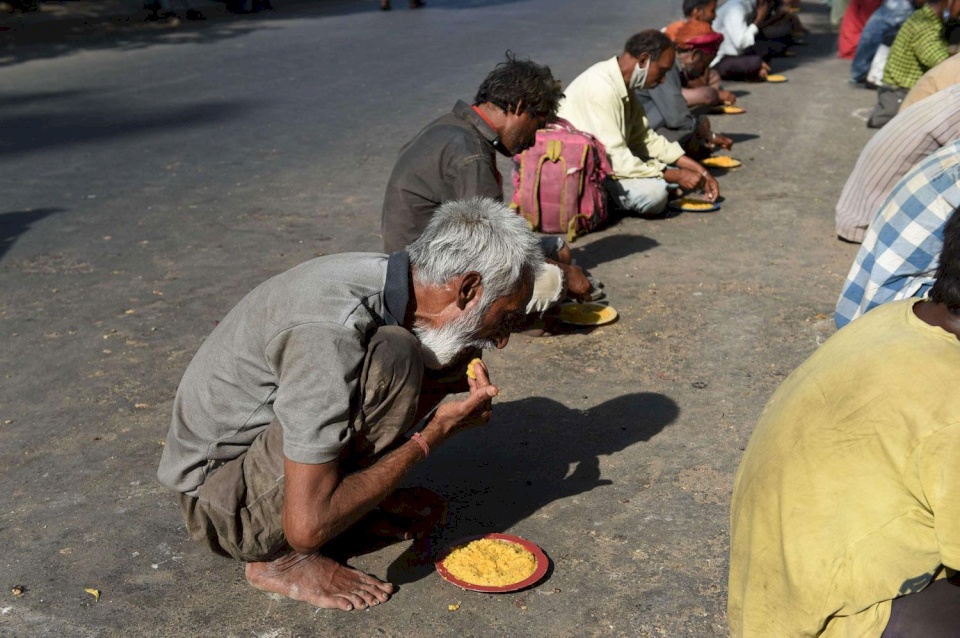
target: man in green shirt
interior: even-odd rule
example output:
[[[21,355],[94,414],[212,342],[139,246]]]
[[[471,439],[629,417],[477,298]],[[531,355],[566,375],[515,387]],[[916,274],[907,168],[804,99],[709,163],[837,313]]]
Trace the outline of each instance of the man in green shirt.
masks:
[[[944,29],[944,21],[957,17],[960,12],[960,0],[937,0],[925,4],[912,14],[901,27],[893,44],[884,69],[883,84],[878,91],[878,103],[867,123],[870,128],[881,128],[898,113],[900,105],[908,92],[924,73],[949,57]]]

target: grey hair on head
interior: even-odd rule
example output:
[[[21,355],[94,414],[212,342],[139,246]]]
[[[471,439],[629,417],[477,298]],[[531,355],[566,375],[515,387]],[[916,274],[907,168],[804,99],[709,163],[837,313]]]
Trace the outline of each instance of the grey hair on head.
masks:
[[[495,300],[516,291],[525,277],[536,278],[545,260],[538,240],[528,227],[526,221],[500,202],[489,198],[475,197],[471,199],[450,201],[438,206],[422,236],[407,248],[416,282],[426,285],[442,285],[454,277],[470,272],[477,272],[481,276],[483,287],[481,306],[485,308]]]

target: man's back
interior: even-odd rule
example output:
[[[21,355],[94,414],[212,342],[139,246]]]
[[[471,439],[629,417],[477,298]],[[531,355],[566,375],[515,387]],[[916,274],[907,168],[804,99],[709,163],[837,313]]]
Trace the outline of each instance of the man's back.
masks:
[[[836,206],[836,223],[838,235],[850,241],[862,242],[870,222],[899,180],[918,163],[944,146],[960,138],[960,84],[942,91],[936,98],[924,100],[908,108],[904,108],[867,143],[847,181]]]
[[[425,229],[435,209],[443,202],[480,196],[502,200],[502,187],[496,165],[494,143],[498,135],[470,106],[461,101],[457,103],[453,111],[430,123],[402,148],[386,188],[382,214],[382,234],[385,253],[391,253],[402,249],[420,236]]]
[[[891,48],[883,74],[883,85],[893,87],[911,89],[925,72],[946,59],[949,55],[940,16],[936,15],[929,6],[923,6],[912,14],[901,27]]]
[[[923,588],[941,565],[960,566],[960,474],[955,470],[960,444],[960,395],[955,390],[956,371],[960,368],[960,343],[954,335],[924,322],[913,313],[914,299],[886,305],[837,333],[785,380],[767,405],[753,433],[737,475],[731,511],[731,553],[728,614],[732,636],[842,636],[879,637],[888,619],[891,599]]]
[[[679,62],[665,74],[663,82],[659,86],[636,91],[636,96],[639,100],[648,119],[648,125],[656,131],[662,127],[674,130],[687,130],[691,131],[697,126],[697,119],[690,111],[682,91],[683,86],[680,70],[682,66]]]
[[[960,55],[954,54],[925,73],[909,92],[901,105],[901,110],[906,108],[932,95],[960,82]]]
[[[744,49],[752,43],[752,36],[750,32],[750,22],[752,14],[755,10],[757,4],[752,0],[727,0],[718,7],[712,28],[724,36],[717,55],[712,65],[716,65],[723,57],[740,55],[744,53]],[[755,28],[752,33],[757,33]]]
[[[835,310],[835,321],[838,327],[842,327],[873,308],[888,302],[922,294],[931,286],[943,244],[943,230],[947,219],[960,204],[960,139],[934,153],[917,165],[900,180],[872,221],[845,282]]]
[[[345,253],[312,259],[266,281],[245,296],[219,323],[199,349],[185,372],[174,401],[174,413],[159,472],[160,481],[178,491],[191,494],[203,480],[209,461],[235,459],[277,417],[283,422],[285,455],[298,462],[319,463],[335,458],[343,444],[356,374],[363,359],[366,339],[385,321],[384,291],[388,260],[379,254]]]

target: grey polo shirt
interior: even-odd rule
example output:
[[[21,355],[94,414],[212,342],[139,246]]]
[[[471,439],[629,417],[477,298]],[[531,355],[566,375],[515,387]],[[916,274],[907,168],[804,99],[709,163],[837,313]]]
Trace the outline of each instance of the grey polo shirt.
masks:
[[[662,129],[687,133],[692,132],[698,124],[697,117],[692,114],[682,93],[683,83],[681,72],[683,67],[678,58],[673,68],[667,71],[661,84],[656,87],[649,89],[637,90],[636,95],[644,109],[648,119],[649,127],[663,134]]]
[[[409,297],[409,262],[405,251],[390,255],[351,253],[327,256],[308,261],[259,285],[228,313],[201,346],[185,372],[175,397],[172,421],[158,471],[160,482],[182,493],[195,494],[213,463],[238,458],[276,417],[283,428],[283,455],[297,463],[323,463],[335,459],[351,438],[350,417],[358,405],[357,388],[369,337],[382,325],[402,325]]]
[[[437,207],[444,202],[481,196],[499,200],[503,198],[501,178],[496,166],[496,150],[500,140],[497,132],[482,119],[470,105],[460,100],[451,112],[430,123],[402,148],[387,185],[382,213],[382,234],[385,252],[401,251],[422,234]]]

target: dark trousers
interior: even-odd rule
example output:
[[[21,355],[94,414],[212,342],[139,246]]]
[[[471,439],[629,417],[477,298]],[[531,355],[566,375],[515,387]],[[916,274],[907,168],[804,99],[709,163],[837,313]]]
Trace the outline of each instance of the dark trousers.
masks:
[[[877,90],[878,101],[867,122],[867,127],[872,128],[881,128],[885,125],[898,114],[900,106],[908,93],[908,89],[897,87],[889,87],[883,86]]]
[[[793,37],[793,27],[790,19],[784,18],[763,26],[757,36],[753,47],[746,52],[755,55],[766,61],[783,54],[788,48],[794,44]]]
[[[918,593],[906,595],[893,600],[890,618],[881,638],[960,638],[960,588],[947,579],[936,581]]]
[[[713,67],[720,75],[723,80],[737,81],[750,80],[755,81],[759,79],[759,74],[763,61],[761,57],[757,55],[740,55],[738,56],[725,56]]]

